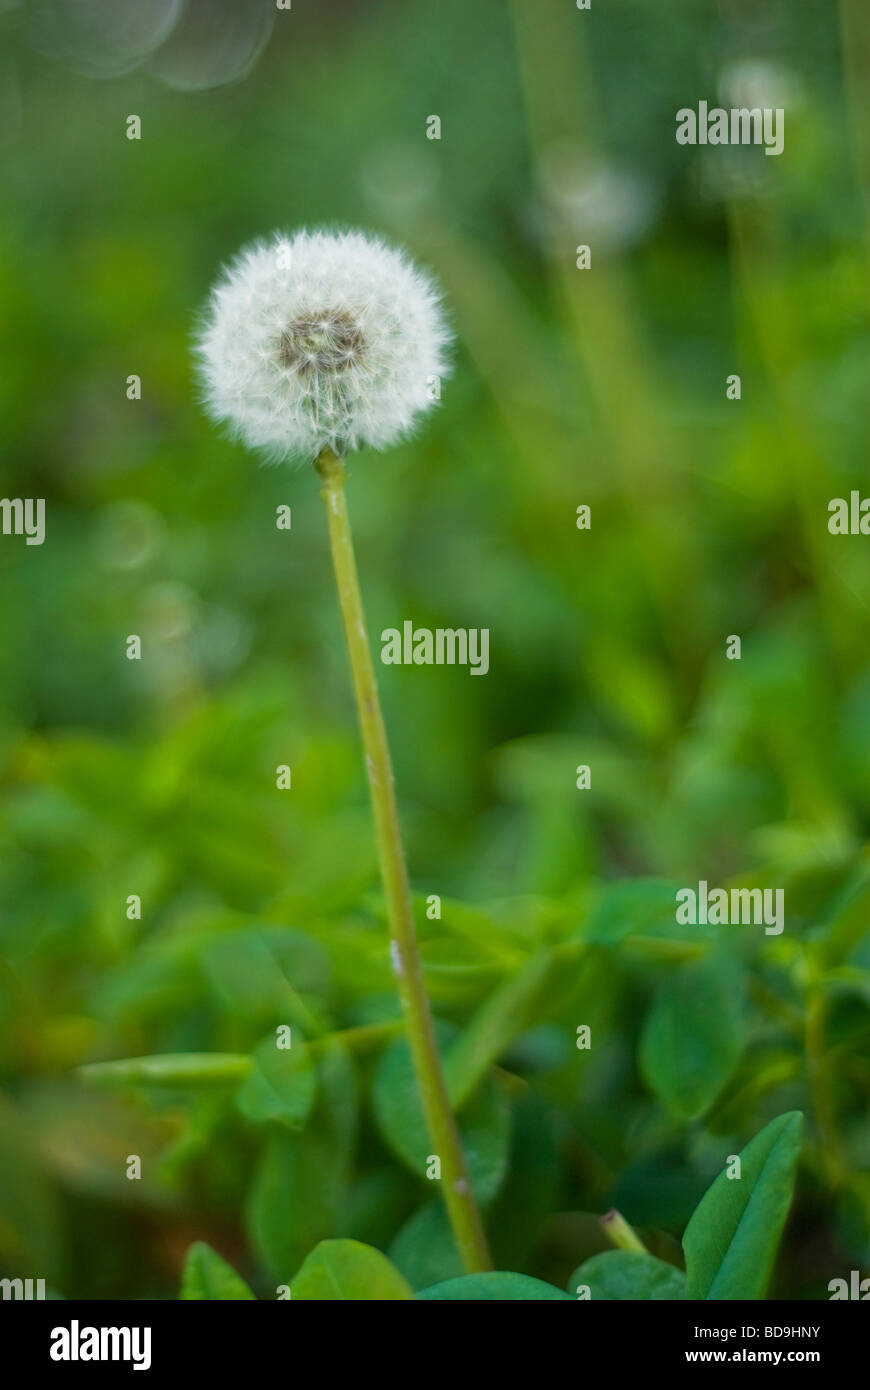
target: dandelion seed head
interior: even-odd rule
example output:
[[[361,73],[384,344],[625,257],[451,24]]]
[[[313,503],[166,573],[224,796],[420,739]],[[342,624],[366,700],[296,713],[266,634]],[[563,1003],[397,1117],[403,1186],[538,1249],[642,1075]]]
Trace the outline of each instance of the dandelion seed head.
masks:
[[[450,371],[447,351],[451,338],[434,284],[400,250],[357,232],[300,231],[291,237],[278,235],[245,248],[225,269],[213,289],[197,339],[197,355],[206,409],[213,418],[228,423],[236,435],[277,462],[290,457],[313,458],[327,445],[340,454],[367,445],[381,450],[409,432],[432,405],[431,378],[443,378]]]

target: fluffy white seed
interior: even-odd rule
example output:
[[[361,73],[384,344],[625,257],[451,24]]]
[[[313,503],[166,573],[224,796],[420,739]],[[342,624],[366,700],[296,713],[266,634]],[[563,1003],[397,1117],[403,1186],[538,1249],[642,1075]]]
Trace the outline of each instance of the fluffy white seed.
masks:
[[[227,267],[213,289],[196,345],[206,409],[250,446],[264,450],[274,461],[292,457],[314,458],[326,445],[341,453],[367,445],[382,449],[409,431],[437,397],[432,379],[443,379],[449,369],[446,351],[451,338],[434,285],[401,251],[357,232],[303,231],[250,245]]]

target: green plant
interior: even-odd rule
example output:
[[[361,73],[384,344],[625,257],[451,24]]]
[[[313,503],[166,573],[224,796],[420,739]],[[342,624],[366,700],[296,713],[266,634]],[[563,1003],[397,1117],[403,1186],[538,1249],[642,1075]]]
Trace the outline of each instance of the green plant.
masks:
[[[800,1145],[801,1115],[794,1113],[773,1120],[740,1155],[741,1175],[720,1175],[695,1210],[684,1235],[685,1271],[650,1255],[633,1236],[637,1249],[622,1249],[592,1257],[575,1270],[568,1283],[568,1292],[527,1276],[505,1271],[475,1274],[438,1283],[418,1291],[417,1299],[444,1301],[564,1300],[570,1298],[613,1300],[752,1299],[763,1298],[792,1194]],[[285,1296],[300,1300],[404,1300],[416,1296],[396,1269],[377,1250],[354,1241],[338,1240],[319,1243],[287,1286]],[[188,1254],[181,1298],[235,1299],[254,1296],[216,1253],[199,1243]]]
[[[368,444],[382,447],[407,430],[432,403],[426,387],[448,370],[443,350],[449,338],[433,287],[400,253],[358,233],[298,233],[293,238],[276,237],[271,247],[259,244],[242,253],[212,291],[209,313],[200,334],[199,353],[206,398],[211,411],[254,446],[267,448],[278,458],[298,456],[314,461],[320,477],[374,815],[379,861],[391,934],[390,953],[403,1010],[411,1059],[445,1205],[464,1268],[472,1272],[488,1269],[492,1263],[444,1076],[419,953],[387,737],[367,634],[345,494],[346,470],[339,453]],[[241,1098],[256,1119],[265,1110],[286,1118],[288,1096],[279,1090],[289,1066],[273,1055],[277,1038],[246,1082]],[[304,1119],[314,1097],[313,1073],[290,1062],[290,1085]]]
[[[826,1299],[833,1279],[870,1269],[870,1009],[868,538],[828,532],[829,501],[866,492],[867,53],[859,0],[821,7],[782,0],[759,53],[745,49],[746,25],[693,0],[599,6],[588,16],[559,0],[496,7],[481,0],[388,0],[346,11],[340,35],[309,6],[264,51],[254,78],[200,96],[170,92],[145,75],[96,82],[32,49],[31,6],[0,6],[7,199],[0,210],[5,496],[46,498],[46,544],[2,536],[3,636],[0,659],[0,1275],[45,1275],[54,1293],[91,1300],[173,1298],[188,1248],[205,1242],[263,1299],[290,1283],[324,1240],[376,1248],[416,1294],[464,1275],[428,1156],[433,1153],[390,963],[389,926],[315,479],[251,463],[203,422],[191,385],[185,320],[230,244],[288,216],[379,228],[440,272],[457,332],[455,378],[413,442],[359,458],[347,487],[372,636],[402,615],[426,625],[486,624],[492,631],[492,674],[383,667],[378,680],[390,737],[423,973],[448,1087],[496,1269],[564,1290],[583,1265],[592,1298],[673,1289],[687,1246],[728,1222],[693,1220],[706,1189],[780,1115],[806,1115],[793,1204],[767,1291],[778,1300]],[[784,156],[681,148],[673,139],[675,92],[707,94],[720,36],[731,36],[719,78],[786,93]],[[738,889],[776,885],[785,891],[785,931],[675,923],[674,892],[703,878]],[[354,351],[354,334],[335,316],[330,332],[298,313],[282,368]],[[736,1264],[725,1257],[696,1274],[699,1288],[729,1288]],[[189,1289],[217,1288],[228,1275],[198,1252]],[[148,87],[141,142],[128,142],[121,117]],[[314,1278],[343,1278],[356,1249],[315,1260]],[[440,144],[418,120],[426,92],[445,120]],[[126,633],[142,633],[143,661],[124,659]],[[293,792],[275,790],[277,764],[293,763]],[[576,268],[577,238],[592,242],[592,271]],[[743,634],[742,660],[726,659],[728,633]],[[722,390],[732,371],[744,381],[740,402]],[[214,70],[190,47],[188,76]],[[785,1124],[767,1174],[793,1142]],[[456,52],[475,53],[472,84]]]

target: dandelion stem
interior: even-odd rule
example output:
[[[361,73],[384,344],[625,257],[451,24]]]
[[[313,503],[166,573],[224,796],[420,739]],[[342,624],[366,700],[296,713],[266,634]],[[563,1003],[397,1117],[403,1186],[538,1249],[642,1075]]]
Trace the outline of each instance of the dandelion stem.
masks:
[[[481,1219],[472,1191],[456,1122],[450,1105],[427,995],[414,923],[388,743],[367,634],[344,489],[347,476],[343,463],[330,449],[323,450],[317,460],[327,512],[332,555],[349,654],[375,822],[380,867],[385,893],[395,970],[418,1087],[434,1153],[440,1158],[443,1196],[463,1264],[470,1273],[492,1268]]]

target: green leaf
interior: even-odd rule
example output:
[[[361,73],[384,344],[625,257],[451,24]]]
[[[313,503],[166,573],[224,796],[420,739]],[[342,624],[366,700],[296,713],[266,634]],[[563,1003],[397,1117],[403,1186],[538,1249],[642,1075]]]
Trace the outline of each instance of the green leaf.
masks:
[[[317,1062],[319,1093],[309,1124],[301,1134],[278,1130],[264,1151],[249,1194],[246,1212],[247,1228],[255,1250],[277,1279],[285,1281],[318,1243],[338,1234],[341,1229],[353,1147],[355,1142],[358,1106],[356,1071],[349,1057],[336,1043]]]
[[[397,1233],[389,1248],[389,1257],[414,1289],[421,1289],[463,1275],[464,1269],[443,1202],[438,1198],[434,1198],[412,1214]]]
[[[254,1295],[246,1283],[224,1259],[206,1243],[201,1241],[193,1243],[188,1252],[183,1272],[180,1300],[245,1301],[254,1300]]]
[[[683,1237],[687,1275],[687,1296],[692,1299],[758,1299],[763,1298],[790,1204],[801,1143],[802,1113],[791,1111],[771,1121],[741,1152],[741,1177],[729,1179],[723,1170],[697,1206]]]
[[[384,1254],[372,1247],[353,1240],[323,1240],[306,1259],[291,1284],[292,1300],[351,1301],[383,1301],[408,1300],[414,1297],[413,1290]]]
[[[292,1129],[299,1129],[306,1123],[314,1102],[317,1088],[317,1075],[310,1055],[302,1040],[291,1049],[279,1049],[274,1038],[268,1038],[255,1049],[252,1069],[236,1097],[236,1103],[243,1116],[255,1123],[276,1121]]]
[[[347,1197],[347,1220],[342,1235],[385,1250],[388,1257],[396,1263],[389,1245],[397,1229],[407,1217],[409,1207],[418,1195],[412,1177],[386,1158],[375,1167],[355,1172]],[[435,1275],[423,1283],[435,1282],[439,1276]]]
[[[288,1021],[302,1028],[311,1036],[320,1031],[323,1020],[312,1006],[313,999],[329,993],[329,966],[322,945],[305,934],[289,929],[269,927],[227,930],[207,942],[201,953],[202,968],[216,1002],[230,1014],[248,1020],[264,1032],[269,1026]]]
[[[539,1280],[515,1272],[490,1272],[469,1275],[439,1283],[417,1294],[418,1299],[431,1301],[570,1301],[570,1296],[554,1286]]]
[[[553,1108],[529,1087],[513,1101],[508,1176],[488,1212],[487,1219],[493,1260],[500,1267],[523,1268],[539,1242],[541,1230],[549,1214],[556,1207],[561,1173],[559,1134],[555,1123]]]
[[[421,1178],[425,1178],[428,1158],[433,1151],[418,1093],[409,1046],[403,1037],[384,1050],[376,1069],[372,1092],[375,1117],[385,1139],[397,1155]],[[509,1102],[501,1087],[487,1078],[458,1118],[472,1186],[478,1201],[487,1202],[498,1191],[506,1173],[510,1123]],[[440,1040],[454,1036],[456,1030],[447,1025],[438,1024]]]
[[[244,1054],[216,1053],[181,1053],[150,1056],[87,1065],[78,1068],[78,1075],[86,1084],[103,1085],[147,1085],[181,1089],[236,1085],[248,1075],[253,1065],[251,1057]]]
[[[737,1064],[743,1045],[743,991],[741,971],[731,962],[715,955],[675,969],[660,987],[644,1021],[640,1041],[639,1058],[641,1071],[653,1091],[676,1115],[689,1120],[706,1111]]]
[[[284,1282],[317,1243],[338,1233],[341,1225],[344,1165],[338,1161],[327,1136],[314,1123],[301,1134],[277,1131],[268,1144],[258,1164],[247,1200],[246,1225],[254,1250],[276,1279]]]
[[[579,1285],[588,1286],[592,1300],[624,1301],[629,1300],[652,1301],[681,1300],[686,1298],[686,1278],[681,1270],[650,1255],[631,1251],[610,1251],[592,1257],[584,1262],[572,1275],[568,1284],[569,1293],[576,1297]]]
[[[580,932],[583,939],[599,945],[612,947],[618,945],[625,937],[633,935],[673,936],[686,933],[676,925],[676,894],[680,885],[667,880],[655,878],[639,878],[609,884],[603,888],[601,895]]]

